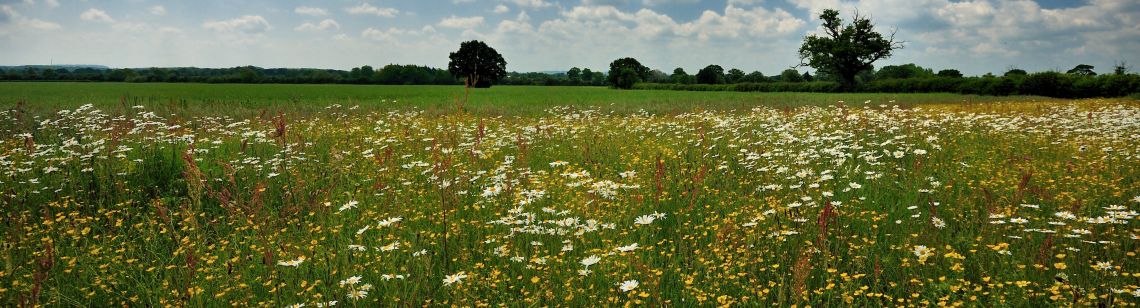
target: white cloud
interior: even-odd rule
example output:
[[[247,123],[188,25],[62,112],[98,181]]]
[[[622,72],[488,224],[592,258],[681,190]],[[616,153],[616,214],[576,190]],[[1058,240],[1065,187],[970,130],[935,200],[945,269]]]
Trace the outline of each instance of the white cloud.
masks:
[[[305,15],[318,17],[323,16],[327,16],[328,14],[327,10],[321,8],[309,7],[305,6],[301,6],[294,9],[294,13]]]
[[[306,22],[295,28],[296,31],[322,31],[336,29],[340,29],[340,25],[335,20],[331,19],[325,19],[315,24],[310,22]]]
[[[80,19],[87,21],[98,22],[113,23],[115,20],[104,11],[98,9],[92,8],[80,14]]]
[[[382,17],[395,17],[400,11],[394,8],[381,8],[373,6],[367,3],[363,3],[359,6],[345,9],[351,14],[367,14],[374,15]]]
[[[513,3],[521,7],[528,8],[544,8],[553,6],[553,4],[544,0],[505,0],[508,2]]]
[[[1082,1],[1071,7],[1054,9],[1044,8],[1034,1],[1022,0],[984,0],[962,1],[940,0],[864,0],[854,1],[824,0],[789,1],[815,14],[826,8],[840,8],[842,16],[847,20],[856,9],[862,14],[869,15],[880,32],[887,33],[897,28],[896,38],[907,41],[907,46],[892,58],[876,66],[913,62],[934,69],[957,68],[968,74],[1001,73],[1007,67],[1014,65],[1030,71],[1054,69],[1066,69],[1078,63],[1087,63],[1106,68],[1118,60],[1135,58],[1135,48],[1140,46],[1140,27],[1136,26],[1140,19],[1140,2],[1125,0],[1098,0]]]
[[[47,6],[50,8],[56,8],[60,6],[60,2],[59,4],[58,0],[45,0],[44,2],[46,6]]]
[[[157,6],[153,6],[148,10],[151,14],[159,16],[163,16],[167,14],[167,11],[164,6],[160,5],[155,5]]]
[[[29,18],[22,15],[9,5],[0,5],[0,37],[8,36],[14,33],[28,30],[43,31],[57,30],[63,28],[59,24],[34,18]]]
[[[510,8],[504,5],[500,4],[496,6],[493,11],[494,13],[501,14],[510,12]]]
[[[437,24],[441,27],[448,28],[452,28],[463,29],[472,28],[477,26],[483,24],[485,18],[481,16],[465,17],[457,17],[453,15],[452,17],[445,18]]]
[[[728,0],[728,4],[731,6],[749,6],[763,3],[765,1],[763,0]]]
[[[257,15],[247,15],[227,20],[217,21],[208,21],[202,24],[202,28],[213,30],[217,32],[228,32],[252,34],[256,34],[263,33],[271,29],[270,25],[264,17]]]
[[[670,4],[691,4],[701,2],[698,0],[642,0],[642,4],[646,6],[654,6]],[[744,0],[747,1],[761,1],[759,0]],[[729,0],[730,3],[735,0]]]

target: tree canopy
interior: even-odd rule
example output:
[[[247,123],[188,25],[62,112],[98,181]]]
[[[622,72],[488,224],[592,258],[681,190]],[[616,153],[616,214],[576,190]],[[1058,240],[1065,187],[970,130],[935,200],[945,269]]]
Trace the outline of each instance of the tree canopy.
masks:
[[[616,88],[623,89],[631,89],[634,83],[648,79],[650,70],[635,59],[630,57],[614,60],[610,65],[607,80],[610,85]]]
[[[724,71],[722,67],[718,65],[709,65],[704,68],[698,71],[696,77],[698,83],[705,84],[724,84],[725,80]]]
[[[837,10],[827,9],[819,15],[824,32],[824,36],[812,35],[806,37],[799,51],[802,65],[807,65],[821,72],[837,76],[846,87],[854,85],[856,76],[859,72],[872,68],[872,64],[876,61],[890,57],[893,51],[903,47],[902,43],[894,40],[893,34],[887,37],[875,31],[874,26],[868,18],[855,14],[851,24],[845,25]]]
[[[1095,66],[1084,64],[1079,64],[1065,73],[1069,74],[1081,76],[1094,76],[1097,74],[1093,70]]]
[[[489,87],[494,83],[505,77],[507,73],[506,68],[506,62],[500,54],[495,50],[481,41],[474,40],[461,43],[459,51],[450,53],[450,61],[448,65],[448,71],[457,78],[463,78],[465,83],[469,87],[475,87],[484,88]]]

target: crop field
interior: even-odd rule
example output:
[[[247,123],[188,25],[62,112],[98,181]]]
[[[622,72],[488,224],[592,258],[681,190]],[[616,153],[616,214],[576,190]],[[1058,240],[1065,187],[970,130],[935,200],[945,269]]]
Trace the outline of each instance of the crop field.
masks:
[[[1132,99],[1059,100],[1030,97],[985,97],[942,94],[832,94],[623,91],[602,88],[502,87],[474,91],[461,112],[454,101],[464,95],[461,87],[430,87],[0,83],[0,258],[0,306],[476,306],[935,306],[1135,306],[1140,300],[1140,102]]]

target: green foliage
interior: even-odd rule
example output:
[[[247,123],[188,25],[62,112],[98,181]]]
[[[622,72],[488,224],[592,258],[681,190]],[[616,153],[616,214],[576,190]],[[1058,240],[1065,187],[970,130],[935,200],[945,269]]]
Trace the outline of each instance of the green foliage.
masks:
[[[758,71],[753,71],[745,76],[743,80],[743,82],[752,83],[767,82],[768,78],[762,73]]]
[[[685,85],[646,85],[637,87],[644,89],[661,89],[695,91],[741,91],[772,92],[792,91],[813,92],[853,92],[890,93],[952,93],[1000,96],[1013,95],[1031,95],[1064,98],[1119,97],[1140,91],[1140,75],[1133,74],[1121,75],[1077,76],[1052,72],[1033,73],[1025,76],[999,77],[953,77],[935,76],[923,78],[881,79],[863,83],[853,88],[842,86],[838,83],[825,81],[809,82],[802,86],[790,86],[798,83],[783,78],[799,80],[800,75],[789,73],[781,75],[781,82],[769,85],[750,83],[717,86]]]
[[[1093,76],[1097,75],[1094,70],[1094,66],[1085,64],[1078,64],[1073,68],[1066,72],[1066,74],[1074,75],[1079,76]]]
[[[457,78],[463,78],[467,87],[473,87],[486,88],[506,76],[506,62],[498,52],[481,41],[473,40],[461,43],[460,49],[456,52],[450,53],[449,58],[448,71]]]
[[[709,65],[704,68],[698,71],[696,77],[697,83],[706,84],[722,84],[726,83],[724,72],[723,68],[718,65]]]
[[[885,66],[878,70],[875,75],[875,80],[890,79],[921,78],[932,77],[934,75],[931,69],[923,68],[917,65],[910,63],[911,64]]]
[[[945,70],[940,70],[936,75],[940,77],[958,78],[962,78],[963,74],[959,71],[955,69],[943,69]]]
[[[778,79],[783,82],[803,82],[804,80],[803,76],[795,69],[787,69],[782,71]]]
[[[683,68],[679,67],[674,69],[670,77],[672,83],[681,84],[688,84],[693,82],[692,78]]]
[[[569,80],[573,82],[573,81],[577,81],[580,79],[581,71],[582,70],[577,67],[573,67],[569,70],[568,70],[566,75]]]
[[[859,72],[872,68],[872,64],[876,61],[890,57],[893,51],[902,48],[902,44],[894,41],[893,36],[887,38],[875,31],[873,25],[870,20],[856,13],[851,24],[845,26],[837,10],[826,9],[819,16],[824,32],[824,36],[812,35],[806,37],[798,52],[802,63],[821,71],[838,77],[841,83],[848,86],[854,85],[856,81],[856,76]]]
[[[1028,72],[1022,69],[1014,68],[1013,68],[1005,72],[1003,76],[1006,77],[1011,77],[1024,76],[1028,75]]]
[[[744,81],[745,73],[739,69],[733,68],[726,73],[725,78],[727,83],[739,83]]]
[[[631,89],[633,84],[646,80],[649,76],[649,69],[635,59],[630,57],[616,59],[610,63],[607,82],[613,87],[621,89]]]

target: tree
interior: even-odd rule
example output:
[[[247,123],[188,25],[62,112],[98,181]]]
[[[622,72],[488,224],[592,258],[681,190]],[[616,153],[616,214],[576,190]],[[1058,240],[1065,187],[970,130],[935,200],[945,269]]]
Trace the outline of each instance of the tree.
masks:
[[[649,72],[648,76],[645,81],[656,83],[666,83],[670,81],[670,76],[659,70],[654,69]]]
[[[709,65],[704,68],[698,71],[696,78],[698,83],[705,84],[721,84],[725,83],[724,71],[722,67],[718,65]]]
[[[690,76],[683,68],[678,67],[673,70],[673,74],[670,77],[673,83],[680,84],[687,83]]]
[[[807,82],[811,82],[814,81],[814,77],[808,72],[804,72],[802,76],[802,80]]]
[[[727,72],[725,77],[727,83],[733,84],[738,83],[743,81],[745,74],[742,70],[734,68]]]
[[[799,51],[802,65],[806,65],[814,68],[819,72],[824,72],[839,77],[841,83],[848,88],[856,83],[856,76],[859,72],[870,68],[875,61],[888,58],[892,55],[892,51],[903,48],[902,42],[896,42],[892,33],[888,38],[875,31],[872,23],[868,18],[855,14],[852,23],[845,26],[837,10],[826,9],[819,16],[823,23],[824,36],[812,35],[806,37]]]
[[[918,78],[929,77],[934,75],[930,69],[926,69],[912,63],[908,64],[900,65],[891,65],[882,67],[875,75],[875,79],[879,80],[890,79],[897,79]]]
[[[626,57],[615,60],[611,62],[608,74],[608,83],[615,88],[624,89],[630,89],[634,83],[646,80],[649,76],[649,69],[635,59],[630,57]]]
[[[758,71],[753,71],[745,76],[744,79],[745,82],[749,82],[756,83],[763,82],[767,81],[767,77],[760,72]]]
[[[1017,68],[1011,68],[1003,75],[1004,77],[1023,76],[1028,75],[1027,71]]]
[[[457,78],[463,78],[466,87],[488,88],[494,83],[506,76],[506,62],[500,54],[491,47],[480,41],[474,40],[461,43],[460,50],[449,54],[450,61],[448,65],[448,71]]]
[[[803,77],[797,70],[793,69],[786,69],[781,73],[780,77],[780,81],[785,82],[804,82]]]
[[[962,78],[963,74],[959,71],[955,69],[943,69],[945,70],[940,70],[937,74],[937,76],[941,77],[958,78]]]
[[[1113,69],[1114,75],[1122,75],[1126,74],[1129,69],[1128,65],[1125,61],[1121,61],[1114,65]]]
[[[1079,76],[1094,76],[1097,74],[1093,70],[1095,66],[1084,64],[1079,64],[1065,73]]]
[[[571,81],[577,81],[579,78],[582,70],[577,67],[573,67],[568,71],[567,72],[567,78]]]
[[[592,71],[588,68],[586,68],[581,71],[581,80],[587,83],[590,83],[594,77]]]

